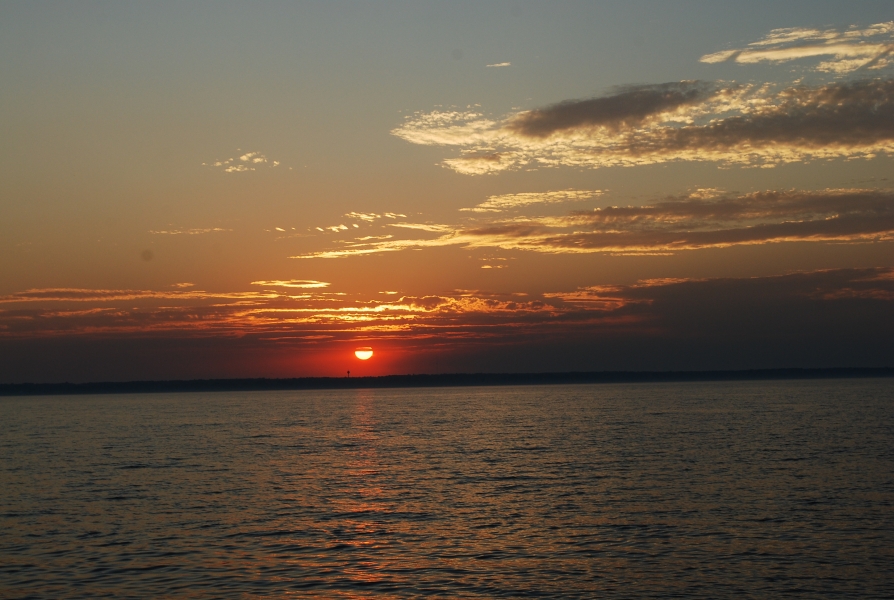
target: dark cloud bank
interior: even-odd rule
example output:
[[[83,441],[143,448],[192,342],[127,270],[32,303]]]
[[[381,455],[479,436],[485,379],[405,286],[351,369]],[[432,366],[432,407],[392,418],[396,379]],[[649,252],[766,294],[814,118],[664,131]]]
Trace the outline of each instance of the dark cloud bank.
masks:
[[[716,91],[717,86],[705,82],[687,81],[645,86],[628,86],[617,89],[614,94],[593,99],[565,101],[554,105],[524,113],[509,121],[505,128],[526,137],[545,138],[557,132],[590,127],[604,127],[615,131],[641,125],[654,115],[703,102]]]
[[[878,78],[828,83],[824,85],[762,86],[691,81],[626,87],[602,97],[568,101],[511,115],[501,121],[485,121],[478,115],[455,114],[456,121],[444,121],[442,113],[413,118],[392,133],[414,143],[460,147],[462,156],[445,159],[445,165],[465,174],[481,174],[534,166],[567,166],[597,168],[613,166],[629,166],[677,161],[704,161],[755,166],[771,166],[784,163],[839,158],[869,158],[894,152],[894,78]]]
[[[627,370],[684,370],[806,367],[894,367],[894,269],[844,269],[755,278],[643,282],[632,286],[606,286],[553,294],[523,302],[506,302],[480,296],[484,310],[463,312],[450,297],[425,298],[429,310],[411,332],[377,338],[375,330],[367,332],[364,345],[391,344],[408,351],[394,372],[517,372]],[[217,377],[332,375],[341,373],[341,365],[334,365],[331,372],[302,372],[302,358],[318,351],[300,339],[275,342],[258,335],[192,335],[188,329],[152,333],[135,330],[93,335],[86,331],[75,335],[0,337],[0,383]],[[342,345],[347,353],[355,333],[333,331],[333,343]]]

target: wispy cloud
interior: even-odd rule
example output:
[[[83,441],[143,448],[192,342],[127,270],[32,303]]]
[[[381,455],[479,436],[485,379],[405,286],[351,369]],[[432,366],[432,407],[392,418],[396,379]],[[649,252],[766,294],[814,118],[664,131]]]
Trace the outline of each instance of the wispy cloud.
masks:
[[[854,27],[844,30],[829,29],[789,28],[772,30],[770,34],[744,48],[721,51],[703,56],[700,62],[713,63],[731,61],[743,64],[764,62],[777,63],[800,59],[827,57],[814,67],[818,71],[838,73],[846,73],[862,69],[881,69],[894,64],[894,20],[873,25],[865,29]]]
[[[406,218],[406,214],[387,212],[381,214],[375,213],[350,212],[343,215],[346,218],[364,223],[372,223],[380,219],[389,219],[394,220],[400,218]],[[319,232],[331,231],[335,233],[339,233],[351,229],[346,225],[342,223],[337,225],[331,225],[323,227],[317,226],[314,228]],[[354,222],[351,227],[356,228],[361,226]]]
[[[315,251],[288,257],[295,259],[330,258],[341,258],[377,254],[422,248],[455,245],[474,242],[474,238],[461,236],[456,232],[451,232],[436,238],[428,239],[385,239],[371,238],[376,241],[359,240],[345,245],[338,249]]]
[[[470,227],[438,225],[424,230],[442,235],[425,239],[374,239],[356,240],[337,249],[309,252],[291,258],[338,258],[435,247],[493,248],[554,253],[598,253],[649,254],[734,246],[789,242],[828,242],[851,243],[894,240],[894,192],[886,190],[835,189],[816,191],[773,191],[734,196],[711,190],[699,190],[688,196],[669,198],[649,206],[600,208],[592,211],[577,211],[561,217],[516,218]]]
[[[521,207],[538,204],[552,204],[590,199],[604,193],[600,190],[562,190],[558,191],[536,192],[528,192],[489,196],[486,201],[474,207],[460,209],[461,211],[482,212],[501,212]]]
[[[134,290],[41,289],[22,292],[0,298],[11,308],[0,310],[0,338],[25,337],[136,335],[158,335],[167,332],[182,336],[222,336],[265,335],[273,333],[328,335],[360,332],[410,332],[431,327],[444,328],[461,315],[502,315],[501,320],[515,320],[526,314],[550,310],[543,302],[500,301],[489,298],[441,295],[395,297],[396,292],[385,292],[387,299],[353,299],[306,295],[296,296],[274,293],[236,292],[214,294]]]
[[[502,62],[500,63],[489,64],[485,66],[487,67],[506,67],[511,66],[511,62]]]
[[[515,169],[564,166],[594,168],[662,163],[672,161],[710,161],[730,165],[771,167],[783,163],[836,158],[873,158],[879,154],[894,152],[894,79],[865,79],[817,86],[801,85],[784,88],[769,86],[712,84],[689,82],[621,88],[610,95],[590,100],[570,101],[539,109],[514,113],[500,120],[490,120],[475,112],[437,112],[414,115],[391,133],[412,143],[459,147],[461,156],[444,159],[444,165],[464,174],[485,174]]]
[[[293,280],[264,280],[251,282],[252,285],[266,286],[271,287],[304,288],[327,288],[331,283],[312,280]]]
[[[493,142],[495,138],[494,133],[500,123],[496,121],[487,119],[480,113],[473,111],[443,111],[437,110],[427,113],[417,113],[407,118],[402,126],[394,129],[391,133],[409,142],[424,145],[453,145],[484,144]]]
[[[345,214],[346,217],[351,218],[357,219],[368,222],[372,222],[381,217],[382,216],[375,213],[350,212]]]
[[[236,173],[254,171],[261,167],[275,168],[281,164],[280,161],[270,159],[261,152],[251,151],[236,157],[215,161],[211,163],[201,163],[205,166],[220,169],[227,173]]]
[[[454,227],[449,225],[424,223],[410,223],[403,222],[399,223],[393,223],[388,225],[391,227],[440,233],[453,231]]]
[[[148,233],[162,235],[198,235],[219,232],[228,232],[233,230],[231,229],[227,229],[215,227],[216,228],[201,228],[183,229],[161,230],[150,230]]]
[[[93,289],[69,288],[44,288],[28,290],[0,297],[0,303],[8,304],[14,303],[49,302],[93,302],[130,301],[147,299],[182,300],[267,300],[279,297],[277,293],[263,292],[209,292],[197,290],[179,291],[131,290]],[[180,289],[185,284],[174,284]]]
[[[848,242],[894,240],[894,192],[872,190],[826,190],[817,192],[790,191],[757,193],[739,196],[673,198],[651,206],[631,207],[608,207],[543,221],[498,223],[462,232],[462,238],[479,237],[470,246],[488,245],[508,249],[525,249],[546,252],[575,253],[605,252],[618,253],[649,253],[786,242]]]

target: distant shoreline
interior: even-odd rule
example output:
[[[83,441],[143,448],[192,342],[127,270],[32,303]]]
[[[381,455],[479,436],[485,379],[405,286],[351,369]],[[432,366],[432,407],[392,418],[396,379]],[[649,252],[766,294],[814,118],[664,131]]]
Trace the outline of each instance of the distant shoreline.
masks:
[[[278,379],[257,378],[75,383],[44,383],[0,384],[0,396],[20,396],[196,392],[314,390],[380,388],[409,388],[569,384],[725,381],[879,378],[894,377],[894,367],[885,368],[771,369],[702,371],[623,371],[536,373],[473,373],[394,375],[370,377],[313,377]]]

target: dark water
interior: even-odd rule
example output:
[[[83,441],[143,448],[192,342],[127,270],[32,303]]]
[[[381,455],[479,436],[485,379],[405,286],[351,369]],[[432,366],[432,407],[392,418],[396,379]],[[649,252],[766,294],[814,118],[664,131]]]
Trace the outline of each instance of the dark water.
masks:
[[[505,597],[893,597],[894,586],[894,380],[672,384],[22,398],[0,398],[0,597],[403,597],[482,598]]]

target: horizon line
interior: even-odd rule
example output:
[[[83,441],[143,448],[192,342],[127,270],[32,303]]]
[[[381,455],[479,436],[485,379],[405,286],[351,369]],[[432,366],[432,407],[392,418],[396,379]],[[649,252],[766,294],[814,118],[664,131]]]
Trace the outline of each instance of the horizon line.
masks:
[[[878,378],[894,377],[894,367],[833,367],[829,368],[779,368],[724,370],[650,371],[580,371],[525,373],[459,373],[387,375],[351,377],[324,376],[285,378],[236,378],[112,381],[76,383],[65,382],[51,383],[16,383],[0,384],[0,396],[21,396],[196,392],[314,390],[335,389],[455,387],[531,385],[551,385],[617,383],[658,383],[716,381],[833,379]]]

